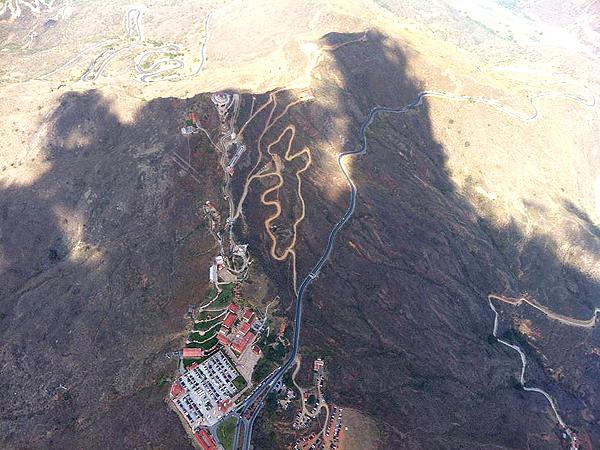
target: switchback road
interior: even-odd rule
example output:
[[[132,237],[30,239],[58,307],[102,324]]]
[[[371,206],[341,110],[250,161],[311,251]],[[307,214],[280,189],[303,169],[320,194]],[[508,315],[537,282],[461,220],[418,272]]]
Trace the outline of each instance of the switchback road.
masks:
[[[557,93],[541,94],[527,98],[534,111],[530,114],[524,114],[513,110],[493,99],[431,91],[423,91],[410,103],[400,108],[376,106],[370,110],[360,129],[361,144],[358,150],[342,152],[338,155],[337,162],[351,189],[348,209],[330,232],[323,252],[317,262],[303,280],[297,292],[294,333],[291,352],[285,363],[276,371],[265,379],[242,404],[242,416],[259,397],[264,396],[254,412],[250,421],[244,420],[238,421],[234,442],[238,443],[240,429],[243,421],[245,426],[243,445],[243,450],[249,450],[251,441],[253,424],[264,402],[264,398],[293,364],[298,353],[302,318],[302,307],[304,294],[312,281],[317,277],[322,267],[330,257],[337,235],[354,213],[356,202],[357,188],[344,165],[344,158],[359,156],[366,153],[368,146],[366,133],[376,116],[381,113],[392,114],[401,114],[406,113],[421,105],[426,97],[430,97],[484,104],[525,122],[532,121],[539,117],[539,112],[533,100],[544,98],[566,98],[589,107],[593,107],[597,101],[593,95],[588,101],[576,96]],[[558,414],[554,403],[550,396],[541,389],[533,388],[526,388],[526,390],[540,393],[548,399],[560,423],[564,426],[564,423]],[[524,378],[525,356],[517,346],[501,341],[506,345],[519,352],[523,363],[522,378]],[[495,313],[493,305],[490,300],[490,306]]]

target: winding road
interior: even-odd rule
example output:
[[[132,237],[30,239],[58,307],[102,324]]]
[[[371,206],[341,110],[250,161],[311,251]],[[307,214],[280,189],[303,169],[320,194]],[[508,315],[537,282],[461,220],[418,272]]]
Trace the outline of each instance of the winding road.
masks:
[[[543,313],[550,318],[566,325],[585,328],[592,328],[597,324],[598,318],[598,313],[600,313],[600,308],[595,308],[592,315],[589,319],[579,319],[573,318],[556,313],[544,306],[533,300],[523,297],[516,299],[494,294],[490,294],[488,297],[489,300],[497,300],[515,306],[519,306],[524,303]]]
[[[434,91],[423,91],[410,103],[400,108],[376,106],[370,110],[360,129],[361,144],[359,150],[342,152],[338,155],[337,162],[351,189],[348,208],[330,232],[323,252],[319,259],[303,280],[297,292],[294,333],[291,352],[285,363],[263,381],[245,401],[241,407],[242,420],[238,421],[234,438],[235,447],[239,441],[240,426],[245,425],[243,444],[243,450],[249,450],[251,441],[253,424],[264,403],[264,399],[275,385],[293,364],[298,353],[302,320],[302,312],[303,298],[307,288],[318,275],[321,269],[330,257],[337,235],[354,213],[356,202],[357,188],[344,165],[344,160],[348,157],[353,157],[365,154],[368,148],[366,133],[376,116],[381,113],[394,114],[402,114],[414,109],[421,105],[426,97],[440,98],[458,101],[466,101],[486,105],[505,113],[519,120],[527,122],[535,120],[540,114],[533,100],[544,98],[567,98],[588,107],[592,107],[597,103],[594,95],[589,101],[576,96],[556,93],[542,94],[529,97],[529,103],[534,111],[529,115],[518,112],[506,107],[496,100],[487,98],[452,94]],[[537,392],[545,396],[549,402],[560,424],[565,426],[551,397],[540,388],[523,388],[527,391]],[[500,342],[512,348],[520,354],[523,365],[521,377],[523,383],[526,361],[525,356],[519,347],[502,341]],[[243,415],[260,396],[264,397],[256,408],[250,420],[243,419]],[[497,313],[490,300],[490,307],[496,314],[494,326],[494,336],[497,330]]]
[[[525,355],[521,348],[516,344],[512,344],[498,337],[498,312],[493,304],[492,300],[500,301],[515,306],[519,306],[522,304],[527,304],[541,312],[550,318],[566,325],[585,328],[591,328],[595,326],[597,322],[597,316],[600,311],[600,308],[595,308],[591,319],[577,319],[565,316],[554,312],[534,301],[523,297],[516,299],[494,294],[489,294],[488,299],[489,305],[494,314],[493,336],[502,344],[516,351],[520,355],[522,366],[519,381],[523,389],[528,392],[536,392],[542,395],[546,398],[550,405],[558,422],[562,427],[567,428],[567,426],[558,412],[556,404],[554,400],[547,392],[540,388],[525,386],[525,373],[527,364],[527,360]]]
[[[525,374],[527,362],[526,356],[519,346],[508,342],[502,339],[497,336],[498,326],[498,313],[492,302],[493,295],[489,295],[488,298],[489,305],[494,314],[493,336],[502,344],[516,351],[520,355],[522,366],[519,381],[524,391],[531,392],[536,392],[542,395],[546,398],[550,405],[558,422],[563,427],[567,426],[558,412],[555,402],[549,394],[540,388],[530,387],[525,387]]]

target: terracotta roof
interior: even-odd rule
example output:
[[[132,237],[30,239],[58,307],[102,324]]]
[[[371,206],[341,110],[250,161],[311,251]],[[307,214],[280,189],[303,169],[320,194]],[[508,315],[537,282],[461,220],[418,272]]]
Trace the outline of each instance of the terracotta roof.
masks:
[[[248,332],[244,337],[234,344],[232,346],[233,349],[239,353],[243,353],[249,343],[253,340],[255,336],[252,332]]]
[[[204,430],[200,430],[194,434],[196,439],[200,445],[202,450],[216,450],[217,448],[216,444],[211,435]]]
[[[178,382],[175,382],[171,387],[170,393],[173,398],[177,398],[178,397],[185,392],[185,390],[182,385]]]
[[[248,323],[243,323],[240,327],[239,329],[242,334],[243,332],[244,336],[250,329],[250,324]]]
[[[254,317],[254,312],[250,309],[246,309],[243,314],[243,318],[247,320],[249,320]]]
[[[228,311],[235,313],[239,312],[239,306],[233,303],[231,303],[228,308]]]
[[[184,348],[182,352],[183,359],[184,358],[199,358],[203,356],[204,356],[204,350],[200,348]]]
[[[237,317],[234,313],[230,312],[229,312],[225,318],[222,324],[222,326],[229,328],[232,326],[235,321]]]
[[[219,333],[217,336],[217,340],[223,345],[226,346],[230,345],[230,342],[228,338],[224,335]]]

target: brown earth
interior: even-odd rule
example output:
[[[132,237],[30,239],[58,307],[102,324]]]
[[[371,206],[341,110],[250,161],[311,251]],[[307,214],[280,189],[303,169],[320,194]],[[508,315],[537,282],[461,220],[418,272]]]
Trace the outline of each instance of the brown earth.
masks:
[[[507,227],[485,216],[453,180],[448,170],[449,151],[434,138],[430,122],[429,101],[422,107],[401,117],[381,115],[368,131],[369,153],[348,164],[359,191],[356,211],[331,258],[307,295],[302,340],[306,354],[325,355],[335,385],[329,393],[333,402],[355,407],[377,418],[385,447],[460,448],[465,445],[517,447],[560,447],[551,411],[543,398],[515,389],[511,384],[520,367],[517,354],[489,340],[493,317],[485,299],[487,291],[535,291],[552,307],[589,317],[593,297],[576,295],[572,292],[596,292],[597,279],[559,261],[550,237],[524,235],[516,218]],[[293,146],[311,148],[316,169],[307,172],[302,195],[309,206],[303,227],[305,238],[299,243],[300,273],[306,273],[324,245],[324,238],[344,209],[348,198],[330,152],[337,148],[356,149],[359,125],[371,105],[403,105],[415,98],[419,90],[408,76],[401,76],[405,62],[402,50],[387,37],[372,32],[367,42],[340,47],[316,68],[311,93],[319,100],[290,109],[289,122],[305,128]],[[554,393],[568,422],[598,440],[598,425],[579,413],[596,395],[593,380],[587,379],[585,394],[542,375],[553,363],[542,358],[531,361],[527,380]],[[269,211],[257,211],[258,196],[267,184],[249,197],[250,242],[258,248],[268,241],[259,227]],[[330,35],[326,42],[353,40],[356,35]],[[543,336],[552,331],[544,322],[534,321]],[[581,342],[578,331],[565,330],[565,335]],[[581,367],[581,359],[572,356],[572,366]],[[575,164],[593,164],[584,158]],[[294,198],[295,191],[285,193],[286,198]],[[272,442],[273,435],[257,441]],[[382,74],[397,74],[391,81]],[[289,279],[282,278],[282,286],[289,286]],[[595,343],[596,333],[586,332]],[[277,137],[277,128],[267,140]]]

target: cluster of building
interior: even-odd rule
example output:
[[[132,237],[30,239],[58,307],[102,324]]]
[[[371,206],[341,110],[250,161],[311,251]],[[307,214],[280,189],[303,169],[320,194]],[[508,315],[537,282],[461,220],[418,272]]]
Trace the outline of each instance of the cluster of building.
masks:
[[[297,430],[308,428],[312,420],[318,416],[324,402],[322,396],[322,392],[324,376],[324,361],[320,358],[316,358],[313,363],[313,386],[307,389],[302,389],[302,408],[296,415],[292,427]],[[312,396],[314,402],[310,400]]]
[[[202,363],[193,363],[184,374],[178,377],[171,387],[170,396],[179,411],[189,424],[192,430],[196,430],[201,424],[210,426],[214,424],[233,407],[232,397],[239,393],[234,381],[240,375],[230,360],[221,350],[209,357]],[[184,355],[186,350],[197,350],[195,349],[184,349]]]
[[[285,411],[296,397],[294,390],[292,388],[288,388],[283,382],[284,381],[280,379],[274,387],[274,391],[277,392],[279,398],[278,403]]]
[[[302,411],[298,411],[295,416],[292,424],[292,428],[296,430],[301,430],[305,429],[309,426],[311,421],[311,417],[307,415],[303,414],[303,412]]]
[[[578,439],[576,432],[570,428],[565,426],[566,427],[562,427],[561,438],[566,441],[568,446],[569,446],[569,450],[578,450],[581,448]]]
[[[325,428],[325,433],[320,433],[316,437],[314,432],[308,436],[297,439],[293,448],[295,450],[337,450],[339,447],[343,422],[342,417],[342,409],[335,406],[333,406],[332,414],[329,418]]]
[[[200,128],[198,125],[196,113],[194,112],[190,112],[187,117],[185,122],[185,126],[181,128],[181,131],[182,135],[188,135],[192,134],[197,133],[199,132]]]
[[[318,358],[314,360],[313,364],[313,368],[314,376],[317,377],[322,378],[323,376],[324,365],[324,361],[320,358]]]
[[[238,356],[242,354],[250,344],[254,341],[256,334],[252,330],[256,320],[254,312],[250,308],[241,309],[238,305],[231,303],[228,308],[226,316],[217,335],[217,339],[224,347],[229,348]]]
[[[209,281],[215,285],[217,285],[219,282],[224,283],[229,283],[237,281],[237,277],[226,268],[224,256],[220,255],[215,256],[213,264],[209,267]]]

